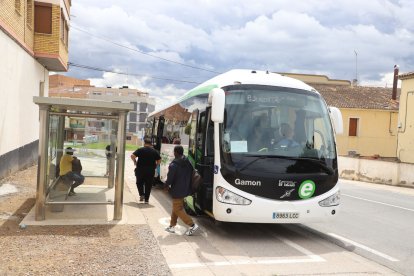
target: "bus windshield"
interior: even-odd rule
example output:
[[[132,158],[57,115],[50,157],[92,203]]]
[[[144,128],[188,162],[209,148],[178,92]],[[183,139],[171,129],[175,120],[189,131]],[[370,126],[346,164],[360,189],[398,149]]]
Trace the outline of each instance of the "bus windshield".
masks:
[[[314,159],[319,160],[334,159],[336,155],[333,133],[326,104],[318,93],[296,89],[280,87],[257,85],[237,85],[226,87],[225,120],[221,129],[222,145],[222,151],[224,155],[224,161],[238,159],[242,156],[261,157],[273,157],[303,159]]]

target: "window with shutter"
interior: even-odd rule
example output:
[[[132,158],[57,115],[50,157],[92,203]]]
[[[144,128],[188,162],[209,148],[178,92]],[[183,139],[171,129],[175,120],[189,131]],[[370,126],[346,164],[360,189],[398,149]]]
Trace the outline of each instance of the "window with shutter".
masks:
[[[40,33],[51,34],[52,32],[52,6],[35,5],[35,32]]]
[[[349,136],[357,136],[358,124],[359,119],[357,118],[350,118],[349,121]]]

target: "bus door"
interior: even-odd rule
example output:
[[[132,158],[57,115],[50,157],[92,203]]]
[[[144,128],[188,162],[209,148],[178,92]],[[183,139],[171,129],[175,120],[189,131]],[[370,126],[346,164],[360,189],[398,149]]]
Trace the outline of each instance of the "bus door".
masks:
[[[159,151],[160,151],[161,147],[163,133],[165,120],[164,116],[160,116],[158,120],[156,136],[154,148]]]
[[[199,116],[197,132],[197,141],[196,145],[197,147],[196,154],[200,156],[196,156],[196,168],[200,173],[203,179],[203,182],[197,193],[196,192],[195,201],[196,207],[201,210],[212,211],[213,181],[214,153],[214,132],[213,123],[209,120],[210,114],[210,107],[206,111],[200,112]]]

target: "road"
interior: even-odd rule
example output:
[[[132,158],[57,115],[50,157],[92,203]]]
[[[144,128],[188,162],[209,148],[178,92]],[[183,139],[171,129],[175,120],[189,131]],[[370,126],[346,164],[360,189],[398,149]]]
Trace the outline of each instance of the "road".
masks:
[[[326,224],[330,231],[323,229],[324,224],[306,225],[245,224],[239,223],[227,223],[216,225],[213,220],[207,217],[199,217],[195,218],[201,229],[195,236],[189,237],[183,235],[187,227],[179,221],[176,234],[167,233],[164,229],[169,224],[169,215],[171,208],[171,199],[169,195],[160,189],[154,189],[148,205],[130,202],[124,204],[135,204],[143,214],[157,241],[161,251],[174,275],[309,275],[317,274],[332,275],[359,275],[363,274],[386,275],[401,275],[394,270],[382,265],[383,261],[378,261],[372,258],[367,258],[353,247],[346,246],[339,240],[323,233],[333,233],[360,241],[354,236],[348,236],[346,232],[337,231],[332,225],[337,225],[340,230],[348,211],[343,211],[336,221]],[[136,194],[135,202],[139,202],[135,184],[135,177],[128,172],[132,171],[132,162],[127,162],[125,179],[128,188]],[[397,259],[401,255],[394,254]],[[344,203],[350,200],[344,198]],[[353,225],[347,225],[350,230]]]
[[[341,210],[336,220],[331,223],[320,223],[308,224],[309,230],[326,237],[329,240],[349,250],[376,262],[382,264],[404,275],[414,275],[414,189],[381,185],[352,181],[340,180],[341,190],[342,195],[341,200]]]

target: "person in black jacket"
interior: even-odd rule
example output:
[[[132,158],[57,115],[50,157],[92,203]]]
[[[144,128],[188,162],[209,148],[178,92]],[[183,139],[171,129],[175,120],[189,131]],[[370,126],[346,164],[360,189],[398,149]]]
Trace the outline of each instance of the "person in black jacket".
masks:
[[[175,159],[170,163],[168,172],[167,177],[166,185],[169,187],[173,202],[171,215],[170,226],[165,229],[166,231],[171,233],[175,233],[175,227],[177,223],[179,217],[183,222],[189,226],[189,227],[185,234],[189,236],[193,235],[199,228],[199,226],[193,222],[192,218],[186,213],[183,206],[185,197],[191,194],[191,180],[193,169],[192,165],[189,161],[183,154],[183,146],[174,146],[174,153]]]
[[[135,167],[136,183],[140,197],[141,202],[145,200],[145,203],[148,204],[149,199],[151,191],[153,184],[153,180],[156,167],[161,162],[161,158],[157,150],[154,149],[151,142],[151,139],[145,137],[144,142],[144,146],[136,150],[131,156],[132,162],[133,160]]]

